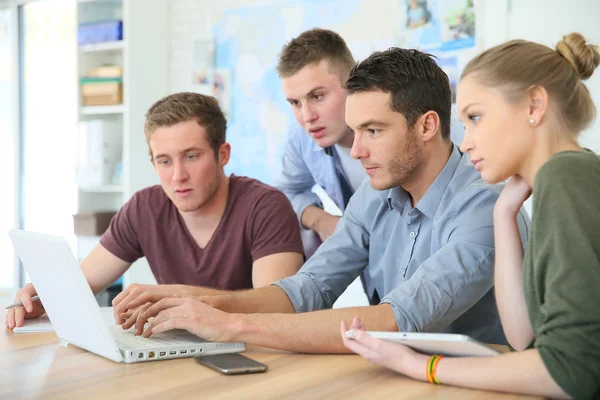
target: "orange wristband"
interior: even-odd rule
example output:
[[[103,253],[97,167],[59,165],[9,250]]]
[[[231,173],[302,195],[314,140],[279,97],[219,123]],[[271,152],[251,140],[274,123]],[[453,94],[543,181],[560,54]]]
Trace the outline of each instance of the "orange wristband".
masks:
[[[440,384],[440,383],[436,376],[436,370],[439,363],[439,361],[444,357],[441,355],[437,355],[436,359],[433,362],[432,368],[431,371],[431,377],[433,381],[434,384]]]

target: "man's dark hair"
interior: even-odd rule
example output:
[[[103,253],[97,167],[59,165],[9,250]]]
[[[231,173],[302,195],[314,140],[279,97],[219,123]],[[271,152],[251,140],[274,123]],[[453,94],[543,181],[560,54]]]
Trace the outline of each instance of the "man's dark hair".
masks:
[[[451,91],[447,75],[435,62],[432,55],[413,49],[391,48],[385,51],[376,52],[363,61],[356,64],[350,72],[346,85],[348,96],[356,93],[372,91],[382,91],[391,95],[391,105],[392,109],[402,114],[407,120],[408,126],[412,127],[420,116],[429,111],[434,111],[439,115],[441,126],[441,136],[448,141],[450,135]]]

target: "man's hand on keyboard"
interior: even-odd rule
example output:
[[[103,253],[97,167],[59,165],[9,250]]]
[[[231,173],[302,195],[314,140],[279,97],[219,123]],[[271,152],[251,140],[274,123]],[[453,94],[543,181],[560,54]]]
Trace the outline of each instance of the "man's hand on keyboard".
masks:
[[[184,329],[198,336],[210,341],[231,341],[227,334],[232,331],[230,329],[232,319],[232,315],[205,304],[198,299],[193,297],[185,298],[165,298],[152,305],[140,314],[136,323],[136,332],[143,329],[143,336],[148,337],[154,334],[160,333],[174,329]],[[148,325],[144,328],[144,321],[150,321],[150,317],[154,317]]]
[[[154,303],[164,298],[173,297],[184,297],[192,295],[190,287],[185,285],[154,285],[132,284],[114,298],[113,303],[112,301],[114,317],[117,324],[123,324],[130,319],[137,308],[148,303]]]
[[[150,306],[155,303],[148,302],[138,307],[134,310],[131,309],[126,312],[121,314],[121,317],[126,321],[121,325],[124,330],[129,329],[136,324],[142,313],[147,310]],[[141,329],[135,331],[135,335],[141,335],[143,330]],[[146,321],[140,324],[142,326]]]

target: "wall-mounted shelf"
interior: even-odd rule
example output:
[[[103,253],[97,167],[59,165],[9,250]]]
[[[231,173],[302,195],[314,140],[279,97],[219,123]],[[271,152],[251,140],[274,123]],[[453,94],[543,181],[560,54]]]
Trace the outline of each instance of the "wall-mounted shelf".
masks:
[[[105,185],[107,186],[89,187],[80,187],[79,189],[84,192],[97,193],[122,193],[123,191],[123,187],[119,185]]]
[[[116,41],[99,43],[83,45],[79,47],[79,51],[86,53],[99,52],[113,51],[122,50],[125,46],[125,42],[121,40],[122,41]]]
[[[112,184],[112,174],[105,174],[101,180],[81,179],[77,193],[77,213],[83,213],[119,210],[131,197],[138,190],[158,183],[157,175],[148,160],[148,148],[144,132],[145,115],[149,107],[156,101],[169,93],[169,46],[170,42],[169,27],[169,0],[77,0],[77,26],[102,21],[122,21],[122,40],[73,47],[77,54],[78,99],[78,122],[88,127],[101,122],[110,137],[113,133],[120,147],[120,184]],[[81,78],[112,78],[118,76],[122,79],[121,95],[123,103],[117,105],[85,106]],[[134,282],[150,283],[147,277],[153,278],[146,260],[136,261],[126,274],[124,285]],[[77,256],[81,261],[98,243],[98,237],[85,237],[79,236]],[[114,93],[104,93],[96,86],[97,93],[87,90],[85,104],[104,104],[118,101],[111,98],[106,102],[90,102],[90,97],[108,97]],[[113,74],[108,71],[97,71],[103,67],[121,67],[120,74]],[[83,129],[77,132],[82,135]],[[94,183],[98,186],[88,186]],[[93,135],[94,140],[99,139]]]
[[[122,103],[118,105],[100,106],[86,106],[81,108],[81,115],[94,115],[117,114],[121,114],[125,112],[125,107]]]

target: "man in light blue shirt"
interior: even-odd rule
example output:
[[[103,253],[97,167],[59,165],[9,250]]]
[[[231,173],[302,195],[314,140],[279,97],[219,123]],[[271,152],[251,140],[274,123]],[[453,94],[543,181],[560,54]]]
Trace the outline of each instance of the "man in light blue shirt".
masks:
[[[287,100],[291,105],[297,123],[292,126],[287,139],[280,175],[274,180],[274,186],[283,191],[290,200],[302,226],[316,232],[323,241],[334,232],[339,218],[324,211],[322,201],[311,190],[315,184],[321,186],[334,203],[343,211],[352,195],[366,175],[356,160],[352,160],[349,154],[353,139],[353,132],[346,126],[344,113],[346,93],[343,84],[355,62],[345,42],[336,32],[323,29],[313,29],[303,33],[285,45],[280,55],[277,70],[282,80],[282,87]]]
[[[505,343],[492,290],[494,262],[493,209],[500,192],[500,187],[485,184],[468,160],[450,140],[450,88],[447,76],[429,55],[416,50],[394,49],[375,53],[354,67],[347,82],[346,121],[355,133],[351,155],[360,161],[368,176],[352,198],[335,232],[306,263],[296,275],[279,281],[268,287],[221,296],[197,298],[173,298],[161,300],[142,313],[137,325],[139,333],[148,317],[157,316],[143,333],[147,336],[174,328],[186,329],[208,340],[219,341],[240,341],[296,352],[348,352],[339,335],[340,321],[359,316],[368,329],[379,331],[448,332],[465,334],[489,343]],[[336,309],[330,309],[337,298],[361,272],[369,279],[367,288],[380,300],[377,305]],[[526,240],[528,218],[522,209],[518,220],[524,244]]]

